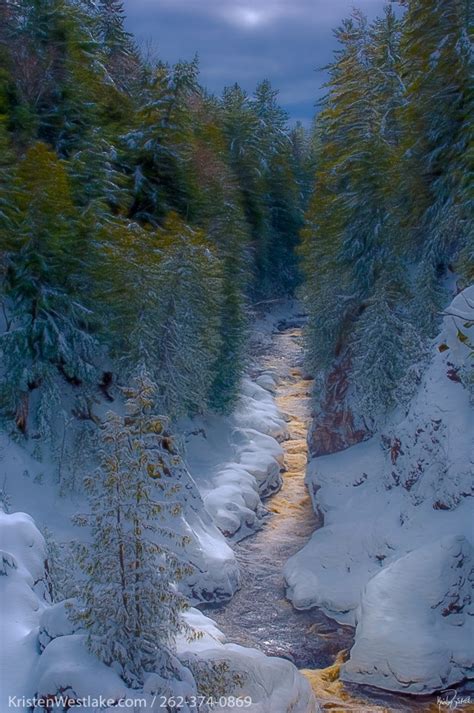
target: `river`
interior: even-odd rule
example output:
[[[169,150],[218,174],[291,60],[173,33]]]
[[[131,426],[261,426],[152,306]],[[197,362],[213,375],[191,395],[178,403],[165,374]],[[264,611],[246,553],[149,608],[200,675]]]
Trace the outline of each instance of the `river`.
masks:
[[[285,453],[285,469],[281,490],[266,501],[269,516],[261,530],[233,546],[241,569],[241,588],[230,601],[221,605],[202,607],[203,611],[214,619],[229,641],[261,650],[266,654],[283,657],[293,662],[310,680],[322,709],[341,712],[378,713],[394,711],[439,711],[435,697],[412,698],[367,687],[343,685],[338,678],[339,668],[354,639],[353,627],[338,624],[316,608],[306,611],[296,611],[285,597],[285,588],[282,571],[287,559],[301,549],[314,531],[323,524],[322,518],[314,513],[304,480],[307,457],[307,433],[309,424],[312,381],[304,376],[301,318],[285,322],[273,333],[271,342],[258,356],[258,371],[273,374],[277,381],[276,402],[288,421],[289,438],[282,443]]]

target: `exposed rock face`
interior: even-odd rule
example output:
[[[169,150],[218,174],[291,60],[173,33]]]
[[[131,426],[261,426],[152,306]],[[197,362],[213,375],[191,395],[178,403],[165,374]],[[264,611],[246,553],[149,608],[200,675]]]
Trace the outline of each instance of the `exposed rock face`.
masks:
[[[365,589],[359,610],[355,644],[351,651],[350,660],[342,667],[341,678],[346,681],[375,685],[386,689],[421,694],[448,687],[468,676],[474,663],[472,644],[474,640],[474,602],[472,596],[474,577],[474,565],[471,546],[463,536],[450,536],[415,550],[391,564],[370,580]]]
[[[340,358],[326,379],[320,412],[313,419],[308,438],[310,453],[312,457],[316,457],[338,452],[369,438],[371,434],[364,424],[355,422],[354,416],[348,402],[348,374],[350,370],[350,357],[347,351],[344,356]]]

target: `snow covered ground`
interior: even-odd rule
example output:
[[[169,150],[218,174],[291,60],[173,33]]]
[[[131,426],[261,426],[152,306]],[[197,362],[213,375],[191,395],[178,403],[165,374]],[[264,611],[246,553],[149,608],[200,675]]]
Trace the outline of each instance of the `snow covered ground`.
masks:
[[[70,518],[86,506],[79,488],[62,487],[54,458],[36,458],[32,446],[13,440],[3,432],[0,436],[0,482],[3,504],[9,514],[0,511],[0,536],[3,549],[3,569],[7,576],[0,578],[4,645],[1,658],[1,710],[7,710],[9,696],[39,697],[60,694],[67,699],[106,697],[115,700],[136,698],[137,691],[129,691],[115,671],[99,662],[86,650],[84,633],[75,629],[68,618],[67,601],[51,605],[45,575],[46,544],[35,524],[63,543],[86,536],[85,531],[74,526]],[[267,513],[261,500],[280,488],[283,452],[279,442],[287,436],[286,422],[276,407],[273,395],[275,382],[269,373],[243,378],[240,398],[233,414],[228,417],[207,416],[179,423],[179,434],[185,442],[189,478],[186,485],[189,498],[179,526],[191,539],[189,553],[195,569],[186,582],[192,601],[218,601],[232,596],[239,585],[238,565],[228,539],[238,540],[260,528]],[[185,615],[189,624],[200,636],[190,641],[183,636],[178,642],[178,653],[184,662],[191,656],[207,662],[225,661],[231,673],[239,675],[242,683],[226,693],[252,701],[246,709],[254,713],[314,713],[318,708],[308,682],[289,661],[264,655],[258,651],[227,643],[215,624],[194,608]],[[152,703],[155,692],[191,696],[196,694],[196,683],[184,664],[182,681],[166,682],[151,676],[144,689],[148,710],[163,710]],[[215,710],[234,710],[236,705],[223,702]],[[82,474],[91,466],[83,453]],[[269,319],[265,329],[270,330],[273,322]],[[83,705],[84,712],[97,709]],[[33,518],[18,510],[27,510]]]
[[[407,413],[396,413],[383,431],[370,440],[335,454],[314,459],[308,467],[307,480],[314,505],[324,513],[324,527],[314,533],[307,545],[288,561],[285,570],[288,597],[298,609],[320,606],[330,617],[356,626],[356,642],[341,675],[344,680],[414,693],[425,693],[443,688],[473,674],[473,618],[472,586],[474,575],[470,543],[473,539],[473,405],[460,376],[473,366],[468,342],[474,342],[474,288],[469,288],[455,298],[447,312],[440,336],[433,342],[433,356]],[[467,339],[459,341],[458,329]]]
[[[210,416],[184,421],[178,426],[186,442],[186,457],[189,473],[187,507],[181,519],[180,531],[191,539],[188,551],[195,572],[186,580],[187,592],[193,601],[217,601],[231,597],[239,586],[239,568],[227,538],[238,540],[250,534],[260,527],[267,513],[262,503],[263,498],[278,490],[281,484],[280,471],[284,453],[278,441],[286,437],[286,424],[277,408],[268,383],[263,387],[247,377],[243,379],[240,397],[234,413],[230,417]],[[30,444],[16,442],[0,431],[0,486],[9,510],[23,510],[31,514],[41,529],[48,528],[56,539],[64,541],[83,537],[83,532],[71,524],[71,516],[85,507],[78,483],[82,479],[76,476],[76,488],[62,487],[57,476],[58,467],[51,457],[34,458]],[[84,458],[84,471],[95,466]]]
[[[80,708],[86,713],[117,710],[116,702],[126,700],[128,710],[163,711],[162,696],[186,696],[191,702],[197,694],[195,680],[186,665],[190,658],[206,662],[225,662],[230,674],[239,676],[238,683],[233,683],[214,710],[234,710],[233,696],[249,702],[245,709],[255,713],[314,713],[318,710],[309,684],[291,663],[282,659],[267,657],[260,652],[223,642],[223,636],[212,621],[193,608],[186,615],[188,625],[201,636],[190,640],[183,635],[178,642],[177,653],[182,662],[182,674],[180,680],[165,681],[154,675],[149,676],[142,691],[129,690],[114,670],[100,662],[87,651],[84,634],[69,621],[65,602],[50,605],[45,570],[45,542],[31,518],[23,513],[6,514],[0,511],[0,536],[3,548],[0,582],[0,597],[2,605],[2,617],[0,667],[0,709],[32,710],[25,699],[78,701],[88,701]],[[95,702],[101,698],[115,703],[98,707]],[[183,712],[197,711],[190,702]],[[45,709],[38,701],[35,713]],[[62,706],[56,705],[55,710],[63,710]],[[137,700],[136,708],[131,704]]]

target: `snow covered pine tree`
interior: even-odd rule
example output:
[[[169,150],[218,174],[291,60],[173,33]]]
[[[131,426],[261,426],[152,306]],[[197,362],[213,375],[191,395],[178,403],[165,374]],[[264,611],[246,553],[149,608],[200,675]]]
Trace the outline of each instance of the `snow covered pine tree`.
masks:
[[[92,653],[108,665],[113,665],[128,685],[134,688],[142,686],[148,674],[156,674],[162,678],[161,692],[166,691],[165,680],[182,678],[183,668],[173,652],[175,635],[186,628],[181,615],[186,608],[186,601],[174,585],[190,568],[166,544],[172,542],[176,551],[186,545],[186,538],[177,536],[172,527],[173,518],[181,512],[180,487],[173,475],[173,468],[181,463],[174,451],[162,418],[153,414],[155,387],[142,369],[131,388],[124,390],[127,412],[125,417],[109,412],[104,423],[102,434],[101,464],[96,473],[85,478],[85,487],[90,503],[90,513],[75,517],[77,524],[90,527],[91,542],[78,545],[79,563],[87,578],[83,585],[81,606],[75,608],[71,616],[88,631],[88,645]]]

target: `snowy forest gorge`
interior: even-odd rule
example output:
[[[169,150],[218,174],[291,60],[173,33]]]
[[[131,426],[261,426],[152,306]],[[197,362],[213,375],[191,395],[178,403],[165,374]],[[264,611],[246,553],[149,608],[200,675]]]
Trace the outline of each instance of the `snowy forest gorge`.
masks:
[[[258,713],[438,711],[437,697],[449,688],[466,711],[474,701],[473,549],[474,241],[472,214],[472,10],[470,0],[405,0],[391,4],[372,22],[357,10],[335,30],[338,45],[311,129],[292,123],[270,81],[263,79],[251,94],[235,84],[214,96],[200,82],[198,59],[170,65],[127,33],[121,0],[0,0],[0,493],[1,711],[141,710],[195,713],[242,708]]]

